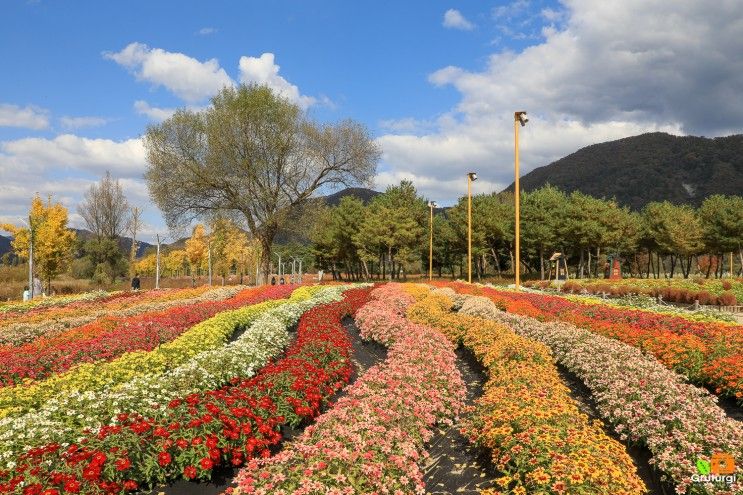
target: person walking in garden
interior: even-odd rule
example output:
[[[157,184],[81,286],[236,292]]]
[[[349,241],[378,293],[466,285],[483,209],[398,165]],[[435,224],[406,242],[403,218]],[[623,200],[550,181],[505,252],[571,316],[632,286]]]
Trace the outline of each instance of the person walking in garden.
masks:
[[[24,287],[23,296],[23,302],[26,302],[30,300],[31,298],[31,296],[30,291],[28,286],[26,286]]]
[[[271,285],[276,285],[276,277],[274,276],[272,276],[271,281]]]
[[[140,280],[139,275],[137,272],[131,282],[131,289],[135,291],[141,290],[140,289]]]

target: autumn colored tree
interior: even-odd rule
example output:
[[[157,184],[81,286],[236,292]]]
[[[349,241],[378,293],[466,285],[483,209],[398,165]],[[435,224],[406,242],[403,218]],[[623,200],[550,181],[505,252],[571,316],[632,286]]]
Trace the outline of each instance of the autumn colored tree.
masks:
[[[33,198],[29,216],[30,230],[26,228],[20,228],[10,224],[2,224],[2,229],[7,231],[14,235],[12,246],[17,255],[22,258],[28,259],[31,238],[33,242],[33,254],[35,270],[47,284],[47,290],[50,289],[52,279],[67,270],[72,260],[76,236],[74,232],[68,228],[68,211],[60,202],[52,203],[51,195],[45,204],[38,195]]]
[[[200,269],[202,269],[208,261],[208,238],[203,224],[197,224],[193,229],[191,237],[186,242],[185,252],[190,266],[192,281],[192,286],[195,286],[195,278]]]

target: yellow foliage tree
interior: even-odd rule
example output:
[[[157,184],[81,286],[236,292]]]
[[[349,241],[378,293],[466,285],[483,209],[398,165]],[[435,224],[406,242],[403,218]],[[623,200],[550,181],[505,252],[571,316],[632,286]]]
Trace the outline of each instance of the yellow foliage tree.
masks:
[[[168,272],[170,276],[176,276],[183,270],[188,258],[185,250],[172,250],[162,260],[164,272]]]
[[[201,224],[197,224],[193,230],[191,238],[186,241],[186,249],[185,249],[191,270],[192,282],[193,286],[195,283],[195,277],[198,269],[204,267],[207,262],[208,254],[208,238],[206,235],[204,226]]]
[[[53,278],[67,270],[72,259],[76,235],[73,231],[67,228],[68,220],[68,210],[59,202],[53,203],[50,196],[46,205],[38,195],[33,198],[29,218],[31,229],[18,227],[8,224],[4,224],[0,227],[14,235],[12,246],[17,255],[28,260],[31,235],[33,232],[33,253],[35,268],[41,279],[46,281],[48,289]]]
[[[156,268],[156,254],[149,254],[136,262],[134,265],[134,272],[146,275],[154,275]]]

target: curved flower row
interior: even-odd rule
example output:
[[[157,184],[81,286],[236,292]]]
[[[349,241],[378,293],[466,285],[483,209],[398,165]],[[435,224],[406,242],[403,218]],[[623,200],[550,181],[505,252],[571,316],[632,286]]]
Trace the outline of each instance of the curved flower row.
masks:
[[[318,286],[297,288],[288,301],[269,301],[235,311],[228,315],[219,315],[214,323],[215,331],[220,324],[225,335],[240,327],[249,327],[236,340],[226,345],[204,350],[174,368],[162,367],[142,368],[135,377],[122,383],[114,382],[97,390],[82,392],[71,390],[52,397],[38,408],[18,417],[10,417],[0,420],[0,467],[29,446],[38,446],[54,441],[62,443],[74,441],[85,428],[97,428],[107,423],[119,413],[157,414],[160,406],[178,397],[224,385],[234,376],[250,377],[289,344],[288,327],[295,324],[303,313],[318,305],[340,300],[344,287],[324,288]]]
[[[456,342],[471,350],[487,370],[488,378],[484,394],[477,402],[474,413],[466,420],[463,432],[475,442],[491,451],[493,463],[504,475],[496,480],[500,488],[486,493],[533,493],[556,494],[591,493],[612,495],[645,493],[646,489],[623,445],[605,434],[600,422],[592,422],[579,410],[561,381],[548,348],[542,344],[517,335],[506,327],[481,318],[478,310],[472,313],[477,316],[450,313],[453,301],[444,295],[428,293],[408,309],[408,317],[415,321],[439,329]],[[469,305],[465,301],[462,312],[469,312]]]
[[[112,423],[86,435],[81,441],[66,447],[53,443],[28,451],[11,471],[1,473],[0,493],[11,493],[23,482],[23,494],[57,493],[115,494],[135,490],[141,486],[178,478],[209,478],[214,466],[227,463],[237,466],[256,456],[266,457],[270,455],[268,448],[282,440],[279,426],[286,423],[295,425],[318,414],[321,405],[347,382],[351,375],[350,340],[341,323],[341,318],[365,302],[368,290],[349,290],[344,301],[315,308],[303,315],[299,325],[297,339],[282,359],[265,367],[254,378],[234,377],[227,386],[174,399],[156,416],[151,417],[141,414],[119,414]]]
[[[700,494],[729,494],[743,492],[743,424],[727,417],[708,392],[685,382],[681,376],[667,369],[652,357],[631,346],[561,322],[541,322],[535,319],[501,312],[493,308],[488,312],[491,318],[506,325],[521,335],[542,342],[550,348],[558,360],[586,384],[597,404],[598,412],[623,438],[635,443],[646,444],[652,455],[651,462],[676,485],[677,493]],[[691,476],[697,473],[696,461],[700,459],[709,461],[714,453],[725,453],[734,456],[737,464],[737,484],[693,483]]]
[[[150,351],[138,351],[128,352],[112,361],[104,361],[92,363],[83,363],[66,372],[26,386],[0,388],[0,417],[24,413],[36,408],[47,400],[55,396],[99,390],[104,387],[123,382],[147,372],[163,371],[175,367],[202,351],[224,344],[236,329],[244,325],[239,322],[252,312],[249,307],[231,311],[225,311],[197,324],[190,328],[177,338]],[[235,297],[230,303],[233,308],[288,296],[291,290],[288,286],[277,286],[252,293],[245,298]]]
[[[694,383],[711,386],[715,393],[743,399],[743,326],[706,322],[693,322],[679,317],[642,311],[596,304],[586,305],[559,297],[532,293],[519,293],[488,288],[468,288],[458,285],[452,285],[456,290],[487,295],[506,311],[545,320],[561,320],[631,345],[650,353],[669,368],[686,376]]]
[[[431,427],[438,422],[449,423],[462,410],[465,387],[456,368],[452,346],[443,335],[430,329],[407,321],[400,312],[412,301],[396,286],[388,285],[373,291],[374,300],[359,310],[356,319],[363,337],[391,345],[387,360],[369,369],[362,377],[346,390],[347,394],[325,413],[299,437],[273,458],[251,461],[236,479],[238,486],[236,493],[274,494],[409,493],[425,493],[420,464],[425,455],[424,444],[432,435]]]
[[[681,318],[694,322],[705,322],[718,323],[726,325],[736,325],[738,324],[733,313],[723,311],[702,309],[698,310],[691,310],[656,302],[656,300],[648,296],[627,296],[617,299],[607,299],[594,295],[585,295],[559,294],[567,300],[589,305],[592,304],[598,304],[607,305],[624,309],[640,310],[656,314],[659,313]]]
[[[97,304],[112,301],[119,298],[133,296],[138,297],[145,292],[138,292],[134,293],[127,291],[120,291],[108,292],[100,290],[94,291],[66,296],[35,298],[29,301],[4,303],[0,304],[0,321],[15,315],[37,311],[60,306],[76,305],[76,307],[83,307],[90,304]]]
[[[40,336],[52,337],[73,328],[87,324],[105,316],[112,317],[128,317],[152,311],[164,310],[175,306],[210,301],[220,301],[232,297],[245,288],[241,286],[230,286],[226,287],[187,289],[164,291],[149,291],[147,297],[137,297],[123,300],[119,299],[109,304],[102,304],[80,310],[63,306],[57,311],[26,318],[16,318],[0,326],[0,346],[18,346],[32,341]],[[157,297],[148,295],[154,293]]]
[[[268,289],[260,288],[251,288],[242,291],[232,298],[218,302],[202,302],[195,304],[187,304],[129,317],[105,317],[78,328],[71,329],[53,337],[43,337],[22,346],[0,349],[0,386],[25,385],[31,380],[43,380],[55,374],[64,372],[79,364],[113,360],[128,352],[139,351],[149,351],[164,343],[169,342],[196,324],[224,311],[278,297],[286,297],[292,292],[288,285]]]

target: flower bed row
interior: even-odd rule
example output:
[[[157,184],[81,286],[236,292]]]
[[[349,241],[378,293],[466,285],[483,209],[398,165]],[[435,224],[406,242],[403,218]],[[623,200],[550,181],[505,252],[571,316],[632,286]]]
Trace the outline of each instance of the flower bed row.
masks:
[[[454,284],[456,290],[475,291],[487,296],[509,312],[546,320],[557,320],[564,321],[637,347],[653,355],[669,368],[682,374],[695,383],[710,386],[716,393],[743,399],[743,326],[705,322],[693,322],[673,316],[595,304],[587,305],[554,296],[506,291],[489,288],[468,288]]]
[[[711,279],[697,278],[692,280],[686,279],[631,279],[609,280],[604,279],[588,280],[570,280],[560,285],[558,290],[568,293],[606,294],[616,296],[634,295],[661,296],[664,300],[682,303],[693,303],[696,299],[702,304],[731,306],[743,300],[743,279]],[[525,281],[524,286],[528,287],[549,288],[553,284],[548,281]]]
[[[576,493],[643,494],[646,489],[623,445],[607,435],[599,422],[593,422],[579,410],[561,381],[549,350],[545,345],[517,335],[505,326],[474,316],[450,313],[453,303],[447,295],[426,293],[418,295],[420,300],[408,309],[408,317],[412,320],[439,329],[452,340],[471,350],[487,370],[488,378],[483,396],[477,400],[475,410],[465,423],[463,432],[473,441],[489,450],[494,464],[503,475],[496,480],[500,489],[486,493],[535,493],[568,494]],[[471,312],[471,306],[465,301],[463,312]],[[472,314],[480,316],[476,309]]]
[[[47,400],[60,394],[64,395],[99,390],[104,387],[123,382],[138,376],[144,372],[163,371],[175,367],[202,351],[222,345],[240,325],[237,324],[243,312],[225,311],[195,325],[173,340],[161,345],[150,351],[139,350],[126,353],[112,361],[101,361],[93,363],[82,363],[64,373],[28,385],[0,388],[0,417],[27,412],[38,407]],[[225,309],[233,308],[258,303],[262,301],[286,297],[292,290],[286,286],[277,286],[260,290],[256,293],[246,294],[246,298],[235,297]]]
[[[136,369],[121,369],[121,382],[115,380],[94,390],[78,391],[71,387],[51,397],[36,408],[16,417],[6,417],[0,421],[0,465],[22,452],[25,447],[42,445],[51,441],[64,442],[74,441],[85,428],[98,428],[122,412],[137,412],[155,414],[161,404],[165,404],[177,397],[222,386],[235,376],[250,377],[271,358],[283,350],[289,341],[288,327],[295,324],[303,313],[317,305],[339,300],[345,287],[322,288],[318,287],[303,287],[295,290],[289,300],[269,301],[217,316],[211,323],[211,331],[227,335],[242,327],[248,327],[239,338],[228,344],[202,350],[176,367],[168,366],[168,362],[159,362],[156,355],[147,354],[140,360],[153,366]]]
[[[58,302],[48,306],[30,306],[27,311],[19,312],[10,312],[0,313],[0,328],[12,323],[30,323],[48,320],[55,320],[66,316],[86,314],[90,312],[96,312],[104,308],[111,310],[121,309],[148,302],[163,301],[196,297],[211,289],[207,285],[196,288],[151,290],[147,291],[119,291],[110,293],[100,292],[102,297],[95,299],[76,299],[64,303],[56,298],[41,299]]]
[[[66,296],[44,297],[38,297],[29,301],[4,303],[0,304],[0,321],[6,318],[11,318],[15,315],[32,312],[36,312],[55,307],[62,306],[74,306],[79,308],[87,305],[103,303],[130,296],[139,297],[145,292],[138,292],[120,291],[108,292],[100,290]]]
[[[457,370],[452,346],[442,334],[408,321],[402,316],[403,308],[413,300],[393,284],[373,291],[374,300],[358,311],[356,320],[364,338],[391,345],[386,361],[369,369],[362,377],[346,390],[347,394],[274,458],[251,461],[236,479],[238,487],[235,493],[274,494],[411,493],[425,493],[420,465],[425,456],[424,443],[431,438],[433,425],[438,422],[449,423],[462,410],[465,388]]]
[[[188,289],[161,291],[150,291],[146,297],[137,297],[124,300],[117,300],[112,303],[97,305],[83,309],[78,309],[63,307],[56,311],[25,317],[15,318],[0,325],[0,346],[19,346],[32,341],[40,336],[52,337],[73,328],[90,323],[101,317],[128,317],[152,311],[161,311],[175,306],[210,301],[219,301],[232,297],[245,288],[238,286],[227,287]]]
[[[81,363],[94,363],[100,361],[112,361],[127,352],[138,351],[149,351],[164,343],[169,342],[196,324],[224,311],[235,309],[246,304],[254,304],[267,299],[282,298],[292,293],[290,286],[276,286],[269,288],[253,288],[244,290],[228,300],[181,305],[161,311],[150,312],[130,317],[105,317],[78,328],[71,329],[53,337],[43,337],[22,346],[0,349],[0,386],[10,386],[24,384],[29,380],[42,380],[55,374],[64,372]]]
[[[624,296],[617,298],[603,298],[598,296],[584,295],[575,295],[565,294],[560,297],[564,297],[568,300],[584,304],[598,304],[630,309],[646,311],[656,314],[658,313],[682,318],[694,322],[704,322],[721,323],[731,325],[738,325],[737,321],[733,313],[723,311],[707,309],[701,309],[697,310],[680,308],[657,302],[655,299],[645,296]]]
[[[314,308],[303,315],[299,325],[297,339],[282,359],[265,367],[254,378],[234,377],[229,386],[173,399],[155,418],[139,414],[119,414],[113,423],[86,435],[81,441],[67,447],[54,443],[28,451],[11,471],[3,472],[0,493],[12,493],[23,482],[23,495],[64,493],[115,494],[136,490],[141,486],[178,478],[209,478],[214,467],[226,463],[237,466],[254,457],[271,455],[267,448],[281,441],[280,424],[295,424],[317,415],[323,403],[347,382],[351,375],[350,340],[340,320],[365,302],[368,290],[348,290],[344,301]]]
[[[562,322],[541,322],[532,318],[500,312],[492,305],[476,309],[481,314],[485,314],[526,337],[542,342],[550,348],[558,360],[585,383],[596,402],[599,413],[624,440],[646,445],[652,455],[650,462],[676,485],[677,493],[698,494],[723,494],[740,493],[743,488],[743,425],[727,417],[716,403],[716,399],[704,390],[689,384],[680,376],[667,369],[652,357],[633,347]],[[709,461],[713,453],[726,453],[734,456],[738,467],[738,483],[705,484],[692,482],[691,476],[697,473],[696,460],[700,459]]]

